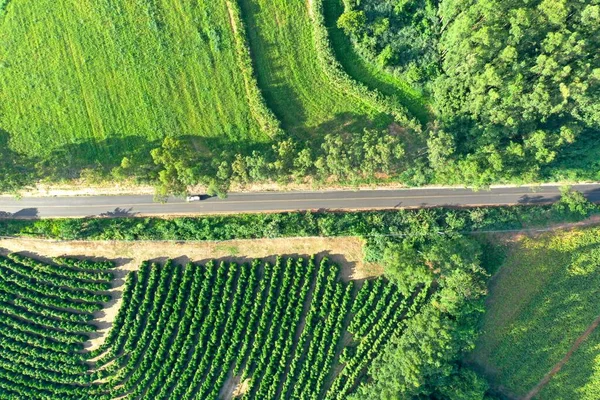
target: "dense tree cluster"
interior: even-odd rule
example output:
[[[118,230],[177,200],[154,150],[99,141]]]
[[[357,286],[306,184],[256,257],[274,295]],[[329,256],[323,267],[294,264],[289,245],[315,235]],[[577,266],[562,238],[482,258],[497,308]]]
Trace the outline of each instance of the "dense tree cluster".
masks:
[[[412,293],[418,286],[431,293],[429,300],[415,316],[408,320],[403,334],[393,338],[369,369],[373,379],[361,387],[354,399],[409,399],[416,398],[449,399],[484,399],[488,389],[485,379],[460,363],[462,356],[473,347],[478,334],[478,320],[484,309],[483,298],[486,293],[485,272],[479,262],[481,251],[476,243],[459,235],[433,237],[424,241],[405,240],[398,244],[390,244],[385,253],[386,275],[399,286],[402,293]]]
[[[367,181],[374,179],[378,174],[391,174],[407,163],[404,146],[399,135],[391,134],[388,130],[366,129],[359,133],[339,135],[329,134],[325,136],[320,146],[316,147],[287,138],[281,138],[271,146],[260,151],[255,150],[247,154],[234,151],[224,151],[212,158],[196,152],[187,140],[169,137],[165,138],[160,147],[151,151],[151,159],[133,161],[129,158],[125,158],[120,166],[112,171],[116,177],[137,177],[142,180],[152,175],[157,187],[157,197],[162,198],[169,194],[184,195],[189,187],[200,183],[207,186],[210,195],[225,195],[232,182],[241,185],[268,180],[286,182],[294,179],[300,181],[309,176],[319,181],[329,180],[346,182]]]
[[[356,47],[373,62],[400,70],[405,80],[412,83],[423,80],[436,114],[435,119],[428,128],[428,166],[423,168],[428,180],[441,183],[485,186],[498,181],[532,182],[543,178],[544,167],[555,161],[562,152],[579,140],[591,140],[600,130],[600,35],[600,3],[596,0],[567,1],[563,0],[536,0],[531,2],[491,0],[464,1],[450,0],[420,2],[407,0],[371,1],[357,1],[345,0],[345,12],[338,21],[338,25],[350,35]]]
[[[441,25],[437,12],[438,0],[419,1],[415,0],[344,0],[346,11],[339,18],[338,25],[349,35],[360,54],[366,59],[399,74],[408,82],[417,86],[422,86],[439,74],[439,58],[436,46]]]
[[[443,128],[431,131],[430,150],[431,164],[443,181],[461,181],[485,184],[519,175],[525,180],[537,179],[541,167],[553,161],[561,149],[577,140],[584,131],[599,131],[600,125],[600,6],[597,0],[574,1],[558,0],[524,2],[516,1],[482,0],[471,2],[467,8],[462,1],[445,0],[440,3],[439,14],[446,28],[441,33],[439,43],[443,72],[433,83],[433,100]],[[454,148],[453,156],[441,154],[447,148]]]

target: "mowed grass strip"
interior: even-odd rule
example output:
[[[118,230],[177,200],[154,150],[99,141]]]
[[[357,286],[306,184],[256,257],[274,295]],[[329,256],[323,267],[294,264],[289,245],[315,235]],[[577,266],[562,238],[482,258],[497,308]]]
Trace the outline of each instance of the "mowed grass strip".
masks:
[[[376,112],[361,100],[340,90],[329,82],[323,68],[319,63],[314,42],[314,32],[308,9],[308,3],[303,0],[238,0],[248,29],[249,42],[254,60],[258,82],[268,105],[282,122],[282,127],[295,136],[301,138],[314,138],[324,134],[338,132],[342,130],[358,129],[370,125],[376,116]]]
[[[118,0],[11,0],[0,24],[0,128],[10,134],[12,149],[31,156],[43,157],[62,147],[66,146],[81,157],[100,162],[115,156],[109,145],[117,140],[122,150],[135,136],[151,142],[167,135],[196,136],[207,138],[208,145],[214,142],[241,142],[249,144],[268,140],[251,114],[235,52],[233,33],[225,1],[169,0],[134,1]]]
[[[493,277],[483,327],[483,333],[468,360],[480,366],[490,377],[495,387],[500,387],[516,396],[524,396],[565,356],[575,341],[600,314],[600,306],[597,300],[600,293],[600,228],[591,228],[580,230],[545,234],[535,238],[523,238],[510,246],[508,256],[497,274]],[[578,374],[593,376],[589,363],[581,363],[577,366],[572,360],[566,364]],[[552,392],[546,390],[543,399],[576,398],[580,397],[561,397],[559,390]],[[596,334],[587,339],[593,341]]]

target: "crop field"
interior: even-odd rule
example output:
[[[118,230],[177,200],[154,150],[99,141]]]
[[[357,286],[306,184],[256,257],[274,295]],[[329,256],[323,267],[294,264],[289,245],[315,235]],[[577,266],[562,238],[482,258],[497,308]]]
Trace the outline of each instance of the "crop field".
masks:
[[[111,283],[110,262],[97,263],[60,258],[51,263],[43,263],[27,257],[12,254],[0,260],[1,305],[0,310],[0,390],[2,398],[107,399],[119,397],[153,399],[175,398],[179,399],[242,398],[345,399],[364,378],[367,367],[391,336],[400,332],[403,319],[416,312],[426,292],[419,292],[411,299],[403,298],[395,287],[381,278],[365,281],[360,288],[339,279],[339,268],[325,259],[278,258],[271,264],[256,260],[248,264],[210,262],[204,265],[190,263],[183,267],[169,260],[163,265],[144,262],[139,270],[128,274],[123,289],[120,309],[103,343],[90,351],[82,351],[86,342],[96,329],[91,315],[110,299],[105,291]]]
[[[532,238],[522,238],[508,246],[506,259],[492,280],[482,335],[469,359],[487,373],[495,387],[501,387],[510,394],[520,397],[526,394],[567,355],[573,345],[593,323],[600,314],[597,300],[600,293],[600,227],[546,234]],[[595,399],[600,390],[597,367],[593,365],[600,355],[597,328],[571,356],[558,374],[553,377],[536,398],[545,399]]]
[[[598,393],[600,386],[600,330],[596,329],[573,355],[570,359],[562,368],[539,393],[539,399],[567,399],[594,400],[598,398]]]
[[[251,112],[235,46],[234,32],[225,1],[180,1],[170,0],[143,2],[119,0],[11,0],[0,18],[0,131],[9,134],[11,149],[31,157],[44,158],[56,152],[95,163],[119,162],[124,151],[143,148],[167,135],[198,137],[201,146],[211,148],[220,144],[242,142],[246,146],[268,140]]]
[[[309,2],[294,0],[273,1],[265,0],[239,0],[248,29],[249,41],[255,64],[258,82],[268,105],[282,122],[282,126],[291,134],[301,138],[310,138],[317,134],[335,133],[347,129],[356,129],[366,126],[374,119],[376,112],[359,98],[340,90],[328,80],[323,67],[319,62],[315,45],[314,29],[309,12]],[[380,118],[376,122],[386,121],[386,117]]]

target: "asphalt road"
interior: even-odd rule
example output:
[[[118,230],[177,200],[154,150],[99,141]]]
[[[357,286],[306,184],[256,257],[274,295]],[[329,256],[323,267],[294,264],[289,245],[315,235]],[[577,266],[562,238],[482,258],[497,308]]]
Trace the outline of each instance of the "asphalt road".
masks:
[[[550,203],[560,198],[558,186],[541,186],[533,189],[529,187],[506,187],[474,192],[469,189],[438,188],[389,190],[294,192],[234,193],[224,200],[213,197],[197,202],[188,203],[179,198],[171,198],[164,204],[153,202],[152,196],[145,195],[72,197],[42,197],[17,199],[9,197],[0,197],[0,217],[16,218],[73,217],[100,216],[191,215],[222,213],[232,213],[328,209],[333,210],[386,209],[443,206],[473,206]],[[591,201],[600,202],[600,184],[573,185],[573,189],[580,191]]]

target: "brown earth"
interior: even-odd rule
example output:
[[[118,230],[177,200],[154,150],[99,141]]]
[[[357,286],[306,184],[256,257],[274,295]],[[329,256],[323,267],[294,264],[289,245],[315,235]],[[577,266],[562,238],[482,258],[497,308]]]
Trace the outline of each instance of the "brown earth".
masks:
[[[218,242],[189,242],[139,241],[133,242],[111,241],[52,241],[26,238],[12,239],[0,239],[0,254],[4,255],[11,252],[19,252],[41,259],[59,256],[80,256],[110,259],[116,261],[117,267],[114,271],[116,277],[115,286],[111,294],[113,298],[104,309],[96,314],[96,323],[100,329],[92,337],[86,348],[91,350],[99,346],[110,328],[121,304],[121,292],[127,273],[138,269],[142,261],[148,260],[162,262],[172,258],[182,264],[192,261],[202,263],[212,259],[228,260],[243,262],[258,258],[274,260],[277,255],[304,256],[315,254],[319,257],[326,256],[341,267],[341,276],[343,280],[361,280],[369,277],[381,275],[383,270],[380,265],[363,263],[363,240],[356,237],[314,238],[290,238],[222,241]]]

